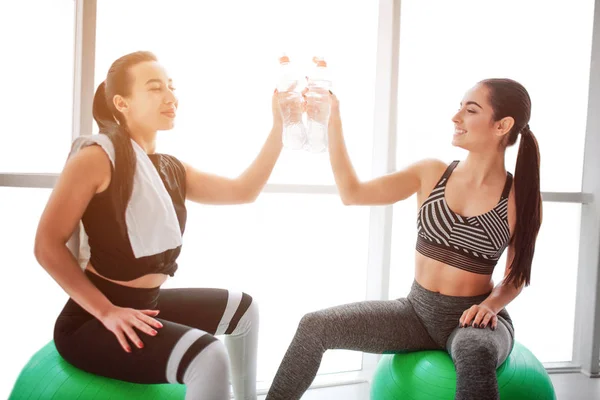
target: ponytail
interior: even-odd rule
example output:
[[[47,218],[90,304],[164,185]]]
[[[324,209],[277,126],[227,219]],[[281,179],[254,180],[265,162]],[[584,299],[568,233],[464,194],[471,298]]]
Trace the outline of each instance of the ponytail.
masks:
[[[506,279],[506,283],[513,283],[516,287],[527,286],[530,282],[531,267],[535,249],[536,240],[541,224],[542,201],[540,190],[540,156],[538,142],[527,124],[521,131],[521,136],[515,170],[515,194],[517,223],[512,241],[515,249],[515,255],[510,267],[510,271]]]
[[[93,101],[93,116],[99,127],[100,132],[105,134],[109,131],[114,129],[114,127],[117,123],[113,114],[111,110],[108,105],[108,100],[106,94],[106,81],[103,81],[98,87],[95,94]]]
[[[127,234],[127,229],[125,217],[125,212],[130,199],[133,187],[133,179],[136,167],[136,159],[134,151],[125,121],[121,113],[117,110],[112,101],[112,96],[108,97],[106,89],[106,82],[104,81],[98,87],[95,94],[93,102],[93,116],[99,128],[100,134],[104,134],[109,137],[113,145],[115,152],[115,163],[111,179],[111,184],[114,188],[112,200],[115,207],[118,213],[117,220],[122,234]]]

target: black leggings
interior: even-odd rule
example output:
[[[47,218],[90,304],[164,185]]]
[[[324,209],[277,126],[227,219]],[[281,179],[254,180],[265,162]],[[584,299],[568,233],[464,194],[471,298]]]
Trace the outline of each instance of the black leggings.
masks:
[[[138,309],[156,309],[160,311],[157,318],[163,326],[154,337],[137,331],[144,345],[142,349],[131,346],[132,353],[125,352],[111,331],[71,299],[67,301],[55,324],[54,338],[57,349],[63,358],[75,366],[90,373],[130,382],[145,383],[186,383],[186,398],[214,399],[229,398],[228,368],[231,368],[234,391],[237,399],[256,399],[256,357],[258,330],[258,309],[249,295],[220,289],[149,289],[131,288],[116,284],[87,271],[87,276],[114,305]],[[214,335],[227,334],[225,342],[231,360],[229,365],[225,348]]]

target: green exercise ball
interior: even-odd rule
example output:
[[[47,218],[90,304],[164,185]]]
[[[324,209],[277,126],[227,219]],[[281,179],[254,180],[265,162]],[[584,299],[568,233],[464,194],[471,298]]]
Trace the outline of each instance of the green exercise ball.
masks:
[[[456,385],[456,373],[453,361],[447,352],[439,350],[433,350],[384,355],[377,368],[371,386],[371,400],[454,400]],[[515,343],[514,347],[509,357],[497,370],[497,376],[501,400],[556,400],[553,386],[549,376],[541,363],[529,350],[519,343]]]
[[[52,340],[34,355],[20,373],[8,400],[44,400],[48,399],[61,400],[66,399],[94,400],[109,399],[114,400],[149,399],[182,400],[185,396],[185,386],[180,384],[143,384],[131,383],[98,376],[83,371],[71,365],[62,358],[57,351]]]

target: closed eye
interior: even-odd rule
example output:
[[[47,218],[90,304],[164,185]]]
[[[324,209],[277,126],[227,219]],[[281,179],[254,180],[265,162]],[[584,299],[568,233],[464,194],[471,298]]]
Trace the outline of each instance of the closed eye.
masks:
[[[157,87],[159,88],[150,88],[151,91],[160,91],[164,88],[161,87]],[[173,87],[169,87],[169,88],[171,91],[175,91],[177,89]]]

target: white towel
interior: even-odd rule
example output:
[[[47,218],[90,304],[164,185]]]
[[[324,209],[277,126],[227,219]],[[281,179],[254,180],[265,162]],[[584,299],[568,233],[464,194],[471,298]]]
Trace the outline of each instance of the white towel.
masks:
[[[146,153],[135,141],[131,140],[137,161],[131,197],[125,212],[127,230],[133,253],[136,258],[158,254],[170,249],[174,249],[182,244],[182,239],[180,227],[172,200],[151,160]],[[79,229],[75,230],[67,244],[67,246],[76,258],[83,269],[87,266],[90,256],[89,242],[83,226],[80,220]],[[74,140],[69,157],[70,158],[83,148],[95,144],[100,145],[107,154],[114,168],[115,160],[115,153],[113,145],[109,137],[103,134],[97,134],[89,136],[81,136]]]

